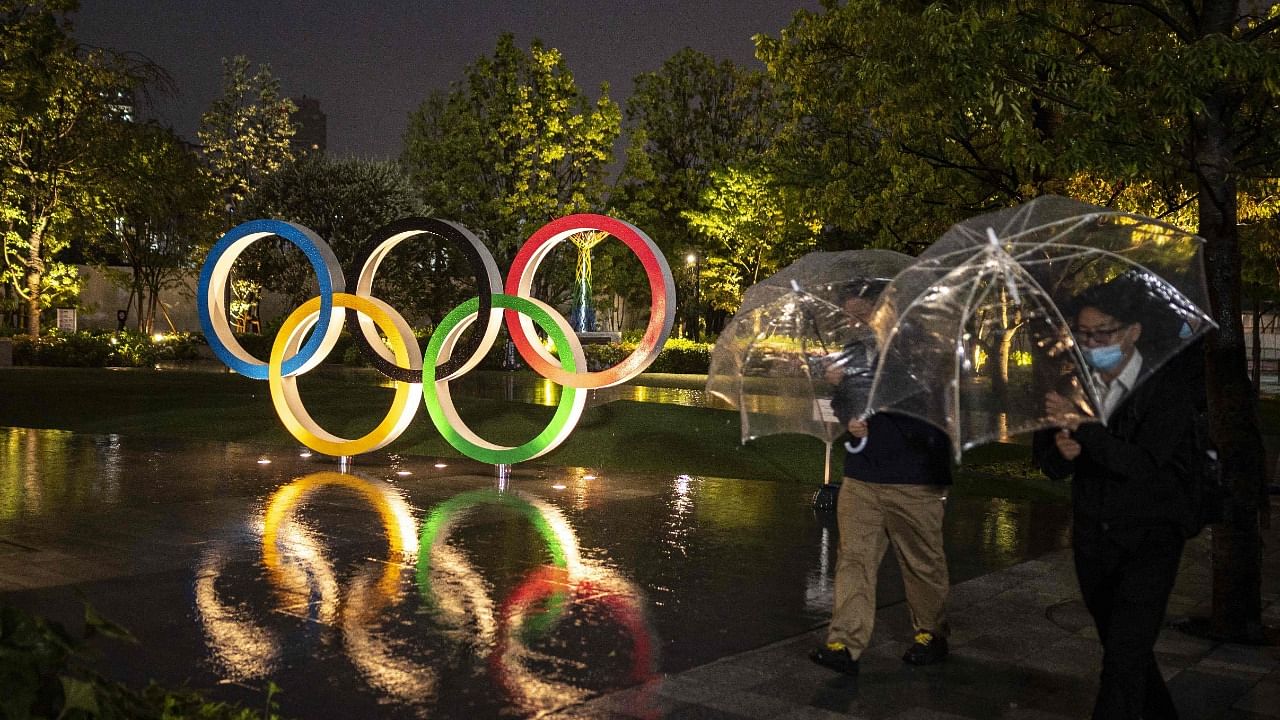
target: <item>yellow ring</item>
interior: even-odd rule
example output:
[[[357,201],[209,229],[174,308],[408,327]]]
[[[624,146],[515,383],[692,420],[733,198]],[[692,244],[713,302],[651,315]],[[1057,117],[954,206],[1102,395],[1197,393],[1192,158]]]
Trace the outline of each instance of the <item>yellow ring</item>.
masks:
[[[291,521],[297,508],[304,503],[309,494],[323,487],[342,487],[358,493],[379,513],[389,548],[388,559],[377,588],[390,600],[398,593],[400,569],[403,563],[415,563],[418,552],[418,537],[416,523],[405,500],[390,486],[369,481],[352,475],[334,472],[317,472],[296,479],[273,493],[265,510],[262,537],[262,557],[269,574],[279,588],[308,587],[308,580],[291,580],[280,551],[280,531]]]
[[[319,315],[322,299],[315,297],[304,303],[286,318],[272,347],[268,370],[268,378],[272,400],[278,415],[288,431],[303,444],[316,451],[335,456],[352,456],[378,449],[395,440],[410,424],[421,401],[422,384],[394,381],[395,393],[390,410],[381,423],[365,436],[352,440],[339,437],[321,428],[307,412],[298,392],[295,376],[282,377],[283,358],[294,355]],[[386,334],[397,363],[403,367],[421,367],[421,351],[407,321],[389,305],[376,298],[343,293],[332,293],[333,306],[348,308],[371,318]]]

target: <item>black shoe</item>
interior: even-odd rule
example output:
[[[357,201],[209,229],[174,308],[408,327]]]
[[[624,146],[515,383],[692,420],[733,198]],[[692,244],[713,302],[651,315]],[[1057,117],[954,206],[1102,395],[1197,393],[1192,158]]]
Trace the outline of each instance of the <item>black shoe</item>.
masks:
[[[859,668],[859,660],[853,659],[847,647],[840,643],[827,643],[827,644],[810,652],[809,657],[813,662],[846,675],[857,676]]]
[[[948,647],[946,638],[927,630],[917,630],[913,644],[902,657],[904,662],[915,665],[927,665],[937,663],[945,660],[948,654]]]

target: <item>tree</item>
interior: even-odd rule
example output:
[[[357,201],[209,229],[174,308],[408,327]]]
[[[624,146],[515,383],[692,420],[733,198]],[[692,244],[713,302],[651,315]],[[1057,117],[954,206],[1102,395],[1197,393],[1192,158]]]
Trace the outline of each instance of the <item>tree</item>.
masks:
[[[780,192],[767,175],[730,168],[712,173],[711,184],[704,192],[698,205],[703,209],[685,211],[682,215],[692,230],[702,237],[701,245],[708,249],[707,258],[699,266],[701,277],[696,279],[700,305],[727,313],[735,311],[741,303],[742,293],[750,286],[764,279],[814,247],[819,229],[815,216],[805,217],[802,210],[788,194]]]
[[[246,217],[271,217],[296,222],[313,230],[331,246],[351,283],[367,258],[369,240],[375,230],[397,219],[426,214],[418,194],[396,164],[358,159],[334,160],[319,156],[310,156],[267,177],[244,202],[240,213]],[[378,269],[373,294],[388,302],[413,322],[428,324],[453,308],[474,285],[464,282],[460,288],[438,279],[456,277],[465,281],[470,268],[452,246],[441,246],[421,237],[402,243]],[[260,262],[243,276],[300,302],[314,294],[315,282],[312,269],[290,243],[261,241]]]
[[[638,76],[626,109],[630,140],[626,163],[610,203],[620,214],[646,230],[666,253],[678,256],[693,249],[710,257],[717,251],[714,244],[704,247],[704,238],[689,227],[684,211],[705,209],[703,196],[713,184],[715,173],[728,171],[730,167],[749,167],[770,146],[775,120],[772,96],[764,73],[742,69],[727,60],[720,62],[687,47],[669,58],[658,71]]]
[[[223,204],[228,225],[247,218],[240,211],[243,202],[261,182],[294,160],[290,140],[297,130],[290,117],[297,107],[289,99],[281,96],[280,84],[267,65],[261,65],[253,75],[249,75],[250,62],[244,55],[223,59],[223,93],[202,116],[197,134]],[[263,257],[261,248],[254,248],[241,259],[239,277],[232,280],[231,311],[241,325],[255,315],[263,285],[248,277],[263,277],[262,267],[251,267]]]
[[[801,14],[779,39],[759,38],[759,48],[792,113],[776,169],[807,190],[825,221],[837,216],[890,242],[933,235],[959,217],[1049,192],[1073,192],[1093,201],[1173,217],[1193,206],[1196,230],[1205,240],[1212,313],[1221,328],[1208,345],[1206,361],[1213,430],[1233,492],[1230,517],[1213,535],[1215,559],[1214,630],[1225,637],[1243,637],[1260,627],[1260,533],[1263,468],[1261,439],[1244,361],[1240,298],[1241,246],[1237,226],[1242,184],[1274,179],[1280,158],[1277,93],[1280,89],[1280,8],[1251,13],[1249,3],[1221,0],[1177,4],[1142,0],[959,3],[951,2],[887,4],[867,1],[828,5],[823,14]]]
[[[53,301],[74,295],[77,284],[74,267],[58,261],[56,255],[68,245],[72,226],[90,235],[105,226],[100,183],[111,171],[110,138],[121,127],[123,101],[150,84],[164,85],[166,77],[152,63],[133,56],[79,47],[71,37],[66,15],[78,5],[70,0],[30,3],[7,0],[0,4],[4,61],[0,68],[0,190],[0,228],[3,232],[3,256],[0,271],[6,294],[11,292],[25,304],[27,332],[36,336],[41,331],[41,311]]]
[[[244,56],[223,59],[223,93],[201,117],[198,133],[205,157],[218,184],[229,214],[233,214],[258,183],[293,160],[290,141],[297,127],[289,118],[297,108],[290,99],[281,97],[280,84],[267,65],[261,65],[255,74],[249,75],[250,61]]]
[[[197,249],[208,245],[211,238],[216,236],[220,219],[218,196],[213,180],[195,153],[186,147],[173,131],[150,123],[138,124],[129,123],[123,126],[117,149],[118,164],[105,193],[107,207],[116,218],[109,233],[112,243],[97,246],[97,254],[102,265],[117,259],[131,268],[126,283],[137,303],[136,327],[148,333],[154,331],[161,290],[182,286],[190,271],[198,267]]]
[[[443,218],[457,220],[478,234],[502,258],[509,258],[530,233],[557,216],[601,209],[605,175],[619,131],[620,113],[604,85],[593,108],[579,90],[559,51],[534,41],[527,52],[517,47],[511,34],[500,36],[493,57],[482,57],[467,68],[466,77],[447,92],[437,92],[428,97],[410,117],[402,160],[424,201]],[[572,278],[572,264],[568,265],[567,277]]]

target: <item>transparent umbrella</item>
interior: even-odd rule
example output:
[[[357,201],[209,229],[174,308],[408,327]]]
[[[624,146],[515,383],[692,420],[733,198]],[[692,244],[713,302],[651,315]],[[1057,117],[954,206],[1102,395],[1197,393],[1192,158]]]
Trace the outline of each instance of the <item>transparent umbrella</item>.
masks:
[[[974,218],[954,226],[887,287],[871,321],[880,343],[880,360],[864,414],[891,409],[927,420],[949,433],[957,460],[963,450],[991,440],[1054,426],[1044,411],[1044,395],[1052,390],[1071,400],[1085,412],[1107,421],[1098,378],[1085,362],[1072,325],[1077,300],[1087,289],[1104,287],[1125,297],[1127,322],[1141,327],[1137,347],[1142,360],[1135,387],[1214,325],[1209,315],[1199,237],[1153,219],[1048,195],[1021,206]]]
[[[840,378],[850,376],[864,381],[851,384],[862,388],[860,402],[870,389],[876,337],[864,320],[847,313],[844,306],[851,298],[869,311],[892,275],[912,261],[909,256],[880,249],[812,254],[747,290],[742,306],[720,334],[712,353],[706,391],[740,411],[742,442],[773,434],[794,433],[816,436],[826,444],[829,466],[830,446],[843,431],[831,409],[831,397]],[[824,482],[830,482],[830,466],[824,470]]]

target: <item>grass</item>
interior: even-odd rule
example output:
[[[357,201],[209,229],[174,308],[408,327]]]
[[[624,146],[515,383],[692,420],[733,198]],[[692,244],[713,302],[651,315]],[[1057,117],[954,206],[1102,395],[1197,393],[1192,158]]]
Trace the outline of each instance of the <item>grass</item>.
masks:
[[[227,373],[210,372],[21,367],[0,372],[0,425],[71,430],[86,433],[114,433],[137,438],[179,438],[229,441],[296,448],[297,444],[276,418],[266,383]],[[770,436],[741,445],[736,411],[653,403],[617,401],[588,409],[565,444],[536,461],[549,465],[783,481],[818,484],[823,472],[822,443],[808,436]],[[1070,493],[1064,484],[1051,482],[1030,467],[1026,446],[991,444],[968,452],[957,472],[956,495],[1064,501]],[[357,378],[318,372],[301,377],[299,384],[309,412],[325,429],[348,438],[363,435],[383,418],[392,391]],[[519,444],[541,431],[553,410],[545,406],[475,398],[455,398],[461,416],[482,437],[503,444]],[[443,441],[422,409],[406,432],[386,449],[412,455],[459,457],[459,453]],[[635,384],[665,387],[702,388],[702,375],[640,375]],[[838,449],[832,467],[837,473],[841,462]]]

